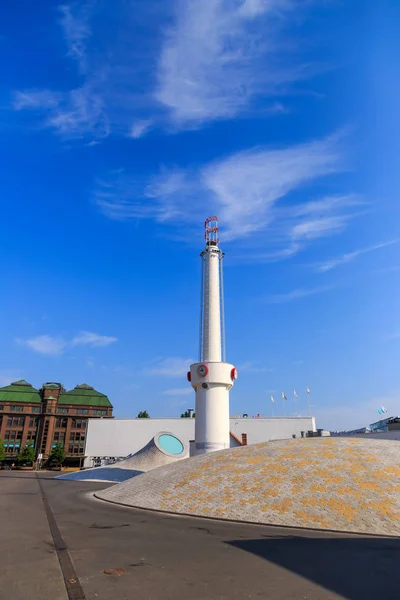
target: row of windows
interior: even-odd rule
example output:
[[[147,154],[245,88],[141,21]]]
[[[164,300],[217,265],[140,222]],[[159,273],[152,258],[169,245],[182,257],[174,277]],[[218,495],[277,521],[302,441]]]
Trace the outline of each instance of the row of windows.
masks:
[[[5,441],[10,440],[21,440],[22,438],[22,433],[24,433],[20,430],[6,430],[4,435],[4,439]],[[34,430],[28,430],[27,435],[27,440],[30,441],[34,440],[36,435],[36,431]]]
[[[78,445],[70,444],[68,447],[68,454],[84,454],[84,445]]]
[[[86,429],[87,425],[87,420],[78,418],[73,418],[71,424],[71,428],[74,429]],[[58,417],[57,419],[56,417],[56,422],[55,427],[58,428],[66,428],[67,426],[68,419],[66,418]]]
[[[70,437],[70,443],[73,442],[85,441],[86,435],[85,433],[77,432],[71,432]]]
[[[22,416],[18,417],[14,417],[10,416],[8,417],[7,418],[7,426],[10,427],[23,427],[26,421],[25,422],[25,417]],[[36,427],[37,425],[37,418],[31,417],[26,417],[29,418],[29,427]]]
[[[4,437],[4,441],[11,440],[21,440],[22,438],[22,433],[24,433],[20,430],[6,430],[5,433]]]

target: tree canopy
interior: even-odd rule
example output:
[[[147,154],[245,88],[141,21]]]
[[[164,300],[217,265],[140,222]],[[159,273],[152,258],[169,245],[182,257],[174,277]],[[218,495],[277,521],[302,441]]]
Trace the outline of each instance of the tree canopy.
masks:
[[[0,437],[0,461],[3,461],[5,457],[5,449],[3,440]]]
[[[20,464],[25,464],[30,465],[34,463],[35,461],[36,455],[34,447],[31,443],[30,445],[26,445],[22,452],[18,454],[17,461]]]
[[[190,414],[190,412],[186,410],[185,412],[181,414],[181,418],[193,418],[195,417],[195,413]]]
[[[142,411],[140,411],[137,416],[137,418],[150,418],[150,416],[146,410]]]
[[[65,458],[65,452],[63,444],[59,442],[56,442],[56,443],[50,454],[49,459],[49,463],[50,465],[54,465],[57,467],[61,465]]]

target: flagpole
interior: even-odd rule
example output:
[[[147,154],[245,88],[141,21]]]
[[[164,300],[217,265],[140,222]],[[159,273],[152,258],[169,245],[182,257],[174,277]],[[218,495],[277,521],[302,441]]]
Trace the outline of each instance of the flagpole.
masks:
[[[310,397],[310,388],[307,386],[308,405],[308,414],[309,418],[311,416],[311,412]]]

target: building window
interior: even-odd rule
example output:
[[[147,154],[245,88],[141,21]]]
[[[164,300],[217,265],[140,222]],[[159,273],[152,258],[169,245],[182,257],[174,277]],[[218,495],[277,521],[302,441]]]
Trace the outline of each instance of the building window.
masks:
[[[36,427],[37,425],[37,418],[33,417],[30,417],[29,422],[29,427]]]
[[[85,441],[86,435],[85,433],[77,432],[71,432],[70,437],[70,443],[72,442],[76,442]]]
[[[24,423],[24,417],[13,417],[9,416],[7,420],[7,426],[10,427],[23,427]]]
[[[23,406],[13,405],[10,406],[10,411],[21,412],[23,411]]]
[[[63,418],[59,417],[57,418],[56,419],[56,423],[55,427],[58,428],[65,428],[67,427],[67,423],[68,419],[67,418]]]
[[[21,440],[22,438],[22,431],[20,430],[7,430],[6,429],[4,438],[5,440],[9,440],[12,442],[16,440]]]
[[[57,413],[62,414],[68,414],[69,411],[68,408],[65,408],[57,407]]]
[[[107,410],[103,410],[95,409],[93,411],[93,415],[102,416],[108,415],[107,414]]]
[[[57,431],[54,434],[53,443],[59,442],[64,443],[65,439],[65,432],[61,432]]]
[[[41,407],[39,406],[35,407],[32,407],[31,410],[32,413],[40,413],[41,411]]]
[[[88,422],[84,419],[74,418],[72,420],[72,429],[86,429],[87,423]]]
[[[4,410],[4,406],[2,405],[0,405],[0,411]]]
[[[80,415],[87,415],[89,414],[89,410],[87,409],[77,409],[77,414]]]
[[[30,430],[32,431],[28,431],[27,436],[27,441],[30,442],[34,442],[35,440],[36,435],[36,431],[34,430]]]

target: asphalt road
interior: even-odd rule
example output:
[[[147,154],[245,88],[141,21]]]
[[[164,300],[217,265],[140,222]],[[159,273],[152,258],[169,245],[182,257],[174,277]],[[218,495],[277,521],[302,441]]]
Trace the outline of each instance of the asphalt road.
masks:
[[[335,600],[345,598],[351,600],[397,600],[400,596],[397,571],[400,560],[400,539],[355,536],[240,524],[166,515],[116,506],[94,499],[93,491],[104,488],[104,484],[55,480],[42,473],[39,480],[33,473],[0,471],[0,531],[1,549],[0,576],[0,600],[100,600],[228,600],[266,598],[270,600]]]

